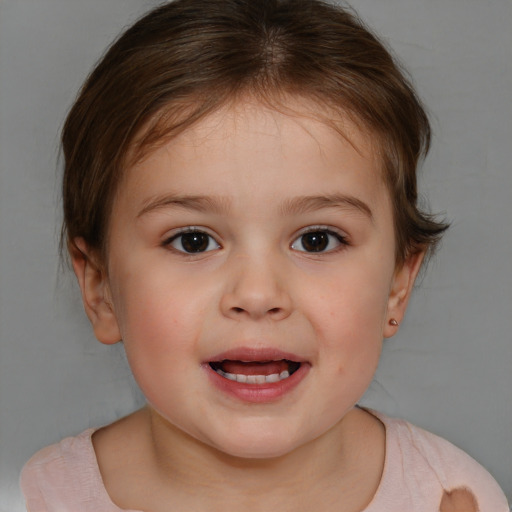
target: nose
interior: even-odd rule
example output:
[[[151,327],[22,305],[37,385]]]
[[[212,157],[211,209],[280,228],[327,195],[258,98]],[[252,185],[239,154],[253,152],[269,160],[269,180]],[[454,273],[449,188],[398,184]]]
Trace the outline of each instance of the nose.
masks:
[[[292,312],[292,302],[287,284],[287,279],[283,268],[278,265],[272,263],[266,259],[257,261],[253,258],[239,256],[236,261],[230,262],[228,270],[229,275],[220,305],[223,315],[236,320],[249,319],[257,320],[266,318],[276,321],[286,319]]]

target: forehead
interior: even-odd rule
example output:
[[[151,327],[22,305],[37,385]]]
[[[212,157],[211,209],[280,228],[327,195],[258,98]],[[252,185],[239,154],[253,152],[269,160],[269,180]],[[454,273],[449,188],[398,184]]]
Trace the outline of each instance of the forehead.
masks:
[[[243,121],[249,117],[273,117],[276,121],[280,116],[286,116],[298,123],[302,121],[315,121],[333,130],[337,135],[353,145],[355,149],[373,156],[378,166],[383,168],[383,138],[355,112],[340,105],[332,105],[322,100],[318,100],[311,97],[277,91],[257,94],[249,91],[233,97],[225,97],[209,107],[193,97],[176,102],[171,102],[144,122],[143,126],[136,134],[129,145],[123,158],[125,171],[144,160],[157,149],[175,139],[180,142],[188,136],[212,138],[212,131],[224,128],[232,131],[237,128],[237,121]]]
[[[279,110],[255,101],[245,101],[224,107],[205,117],[173,138],[164,141],[135,164],[127,168],[117,196],[128,193],[135,200],[145,200],[163,193],[163,188],[175,194],[202,195],[206,193],[240,202],[249,201],[257,191],[265,189],[267,203],[284,200],[283,195],[291,197],[305,194],[312,187],[317,195],[331,195],[348,187],[352,192],[361,194],[369,201],[375,201],[384,189],[379,152],[373,138],[347,116],[337,116],[315,104],[302,101],[289,102]]]

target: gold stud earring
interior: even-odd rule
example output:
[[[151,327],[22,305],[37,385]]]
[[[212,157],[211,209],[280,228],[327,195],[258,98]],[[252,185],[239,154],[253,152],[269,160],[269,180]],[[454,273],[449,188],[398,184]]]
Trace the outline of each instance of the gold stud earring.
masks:
[[[396,327],[400,325],[399,324],[397,320],[393,318],[389,320],[389,324]]]

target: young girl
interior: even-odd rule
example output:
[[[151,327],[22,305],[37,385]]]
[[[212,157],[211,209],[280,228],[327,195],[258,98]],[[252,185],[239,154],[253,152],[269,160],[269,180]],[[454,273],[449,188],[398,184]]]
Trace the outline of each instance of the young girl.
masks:
[[[122,341],[134,376],[147,400],[147,406],[116,423],[69,438],[36,454],[23,469],[22,486],[30,512],[264,510],[370,512],[396,511],[449,512],[507,512],[506,499],[490,475],[467,455],[445,441],[407,423],[356,406],[375,373],[383,340],[398,332],[418,270],[447,227],[417,207],[416,166],[429,147],[429,122],[414,92],[382,45],[348,12],[316,0],[178,0],[153,11],[124,33],[92,72],[63,127],[65,239],[82,293],[84,306],[98,340],[108,345]]]

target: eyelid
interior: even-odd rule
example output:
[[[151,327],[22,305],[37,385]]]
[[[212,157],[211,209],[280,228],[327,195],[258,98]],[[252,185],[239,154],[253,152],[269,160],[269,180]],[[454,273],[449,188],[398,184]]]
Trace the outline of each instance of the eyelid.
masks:
[[[290,245],[291,248],[299,252],[313,255],[330,254],[342,249],[350,244],[346,233],[337,228],[326,225],[313,225],[302,229],[295,235],[291,244]],[[314,252],[293,248],[300,238],[309,233],[315,233],[317,232],[322,232],[334,237],[338,240],[339,246],[329,250]]]
[[[171,249],[180,254],[190,256],[197,256],[221,248],[221,245],[213,234],[211,234],[207,228],[200,226],[187,226],[185,227],[179,228],[173,231],[171,235],[166,236],[162,242],[162,246]],[[192,233],[199,233],[207,235],[216,245],[216,247],[204,251],[192,252],[183,251],[173,246],[173,242],[183,235],[190,234]]]

